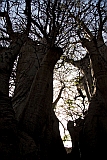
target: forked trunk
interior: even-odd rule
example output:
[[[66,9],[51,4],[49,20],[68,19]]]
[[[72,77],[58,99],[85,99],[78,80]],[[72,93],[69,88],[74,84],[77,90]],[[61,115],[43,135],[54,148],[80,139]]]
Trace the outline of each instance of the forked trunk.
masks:
[[[21,136],[23,141],[23,136],[27,134],[25,142],[21,141],[20,142],[22,145],[20,153],[25,152],[24,156],[22,153],[23,158],[28,157],[32,157],[32,160],[36,158],[45,160],[46,159],[51,159],[51,157],[56,158],[65,158],[66,154],[60,135],[59,128],[59,122],[55,115],[55,114],[52,108],[53,92],[53,72],[54,66],[60,57],[63,51],[59,48],[53,47],[54,48],[48,50],[45,56],[44,52],[47,51],[42,47],[44,46],[36,46],[32,40],[28,40],[25,44],[22,49],[22,55],[19,59],[17,71],[16,86],[15,93],[13,98],[13,102],[14,108],[16,112],[16,117],[19,122],[19,126],[22,131],[25,131],[19,135]],[[30,150],[31,146],[30,145],[30,141],[31,141],[34,147]],[[24,143],[26,144],[26,147],[24,151],[23,150]],[[16,100],[20,97],[20,101]],[[28,146],[26,141],[29,141]]]

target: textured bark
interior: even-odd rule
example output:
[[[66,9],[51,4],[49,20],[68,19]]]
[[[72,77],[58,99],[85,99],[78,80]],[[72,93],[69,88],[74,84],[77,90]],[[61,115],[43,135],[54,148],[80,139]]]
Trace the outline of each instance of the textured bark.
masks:
[[[107,125],[106,127],[107,119],[107,73],[107,47],[104,43],[101,37],[95,40],[94,38],[90,41],[86,39],[81,39],[82,41],[83,46],[88,50],[90,58],[92,63],[92,67],[94,74],[94,75],[96,82],[96,89],[94,94],[91,98],[88,111],[84,119],[84,123],[81,133],[80,131],[80,136],[78,142],[77,142],[79,145],[81,158],[82,160],[91,159],[98,159],[96,158],[104,159],[106,157],[106,152],[107,136],[106,138],[107,132]],[[79,66],[84,65],[84,60],[85,62],[86,57],[81,60],[77,62],[73,62],[75,66],[80,67],[84,72],[86,77],[87,73],[85,71],[87,70],[88,73],[89,69],[87,68],[81,67]],[[72,138],[74,131],[75,130],[72,130],[71,137]],[[86,66],[88,67],[88,62]]]
[[[50,159],[53,154],[53,157],[60,157],[61,155],[60,149],[64,151],[63,152],[64,158],[66,154],[66,153],[64,149],[63,144],[61,144],[61,140],[59,132],[58,123],[57,124],[57,136],[53,135],[55,128],[53,128],[53,124],[57,122],[54,121],[56,121],[54,117],[53,116],[52,103],[53,95],[52,91],[53,71],[54,66],[60,57],[62,53],[61,49],[59,48],[53,48],[49,50],[45,56],[35,77],[31,87],[30,92],[28,99],[22,118],[21,123],[22,127],[30,136],[34,138],[36,144],[38,149],[38,155],[40,159]],[[60,146],[57,151],[56,149],[56,144]],[[57,142],[55,139],[57,138]]]
[[[107,110],[105,108],[105,103],[101,94],[97,92],[92,99],[90,103],[88,113],[85,118],[85,121],[82,134],[80,139],[81,139],[80,145],[81,147],[82,159],[85,160],[87,157],[88,156],[90,160],[92,157],[97,159],[98,158],[104,159],[106,156],[106,147],[105,147],[107,143],[107,136],[106,138],[107,132],[107,128],[106,124],[107,120]]]
[[[36,75],[39,68],[42,60],[45,54],[46,47],[44,46],[46,45],[37,45],[37,43],[32,40],[29,37],[26,42],[22,47],[19,54],[19,58],[17,68],[16,80],[15,87],[14,95],[12,99],[12,104],[16,114],[16,119],[19,121],[21,117],[21,115],[23,111],[27,101],[27,97],[28,97],[33,80],[35,76]]]
[[[2,50],[2,51],[0,54],[0,138],[0,154],[1,158],[5,160],[10,159],[16,159],[17,155],[17,124],[15,119],[15,115],[14,111],[12,107],[11,100],[9,97],[9,80],[13,65],[13,63],[16,57],[20,50],[20,49],[24,42],[26,38],[22,36],[20,38],[20,36],[14,41],[12,41],[10,45],[6,50]]]
[[[55,114],[52,108],[53,94],[53,70],[54,66],[62,53],[62,50],[59,48],[53,48],[48,51],[45,55],[46,49],[45,45],[38,45],[34,42],[32,40],[28,39],[24,46],[22,47],[17,68],[16,84],[15,93],[12,102],[14,109],[16,113],[16,117],[19,122],[19,127],[23,132],[19,136],[19,146],[21,146],[20,153],[23,158],[28,157],[32,157],[32,159],[51,159],[51,157],[58,158],[65,158],[66,154],[66,152],[61,139],[59,129],[59,122],[55,115]],[[26,138],[24,138],[24,133],[25,135]]]
[[[91,58],[94,74],[94,75],[96,79],[96,92],[90,102],[88,113],[85,118],[85,120],[82,137],[81,144],[82,159],[85,160],[87,157],[87,155],[89,159],[99,158],[104,159],[106,156],[106,151],[105,147],[107,143],[107,137],[106,139],[107,131],[106,123],[107,121],[107,78],[107,59],[106,55],[107,49],[107,45],[106,47],[103,41],[96,40],[98,41],[91,40],[93,41],[84,40],[84,44],[88,50]]]
[[[41,126],[44,122],[43,122],[46,118],[47,114],[51,109],[52,101],[52,92],[50,95],[50,91],[52,91],[52,78],[54,65],[55,65],[57,61],[60,57],[62,53],[62,51],[56,48],[51,48],[45,56],[38,71],[36,76],[35,77],[31,87],[30,94],[28,98],[28,101],[26,105],[26,108],[23,115],[23,123],[27,124],[28,132],[29,130],[32,134],[34,133],[34,129],[36,125],[37,122],[37,128]],[[41,113],[44,113],[44,115],[41,115]],[[38,131],[38,129],[35,129],[36,130]],[[35,125],[34,123],[35,121]],[[43,121],[42,120],[43,118]]]

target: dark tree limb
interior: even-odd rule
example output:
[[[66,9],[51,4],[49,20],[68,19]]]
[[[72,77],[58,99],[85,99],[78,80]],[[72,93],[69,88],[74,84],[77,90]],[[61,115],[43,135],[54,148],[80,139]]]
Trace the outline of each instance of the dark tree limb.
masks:
[[[51,94],[53,93],[50,93],[52,89],[51,88],[51,78],[53,74],[53,70],[56,63],[60,57],[63,53],[62,49],[60,48],[52,48],[48,50],[46,55],[45,56],[41,64],[41,66],[36,75],[32,84],[29,96],[27,100],[26,106],[24,112],[23,111],[22,121],[21,119],[24,128],[31,134],[31,132],[33,137],[35,134],[39,135],[42,128],[45,122],[42,120],[45,119],[46,121],[47,113],[48,112],[52,109],[52,98]],[[28,121],[27,127],[28,125],[27,129],[26,127],[26,123]],[[32,115],[32,119],[28,116]],[[35,91],[39,91],[35,94],[34,93]],[[33,110],[30,109],[30,107],[33,107]],[[40,91],[43,90],[43,92]],[[34,111],[33,112],[33,113],[30,112]],[[48,98],[48,103],[47,101]],[[43,112],[43,117],[42,115]],[[36,130],[36,134],[35,132]]]
[[[7,35],[8,33],[11,38],[12,38],[12,37],[14,33],[12,26],[12,25],[8,12],[0,12],[0,17],[5,17],[6,19],[6,23]]]
[[[98,3],[98,7],[97,5],[98,10],[99,18],[100,21],[98,33],[98,39],[102,40],[103,42],[102,32],[104,23],[107,21],[107,16],[105,16],[104,20],[102,17],[101,10],[101,6],[100,8],[101,2],[103,0],[99,0]]]
[[[44,36],[46,38],[47,38],[47,34],[46,33],[43,29],[43,27],[38,24],[33,18],[31,18],[31,22],[35,25],[36,25],[36,26]]]
[[[59,93],[56,99],[52,104],[52,108],[54,109],[58,102],[61,97],[62,92],[65,87],[65,86],[64,84],[61,88]]]
[[[50,4],[50,0],[48,0],[46,11],[46,15],[47,15],[46,19],[46,23],[44,27],[44,31],[46,32],[49,20],[49,16]]]
[[[93,35],[87,26],[85,24],[78,16],[74,16],[73,14],[70,15],[70,17],[74,18],[77,23],[80,24],[81,27],[83,27],[84,31],[90,36],[91,39],[93,39],[94,38]],[[79,33],[79,32],[78,32]],[[79,35],[80,35],[80,34]]]
[[[27,32],[28,35],[31,27],[31,1],[33,0],[26,0],[26,4],[25,13],[27,17],[27,30],[26,28]]]

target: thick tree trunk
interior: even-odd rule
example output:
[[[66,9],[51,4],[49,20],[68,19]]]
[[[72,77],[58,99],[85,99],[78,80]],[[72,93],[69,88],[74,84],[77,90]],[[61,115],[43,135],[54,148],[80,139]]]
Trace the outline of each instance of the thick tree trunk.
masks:
[[[13,42],[12,42],[8,48],[0,53],[0,138],[0,157],[1,155],[0,159],[6,160],[11,159],[13,160],[18,158],[17,153],[17,139],[18,141],[17,132],[17,124],[15,119],[15,115],[14,111],[12,107],[11,100],[9,97],[9,80],[12,69],[13,63],[16,57],[20,50],[20,49],[24,42],[26,38],[22,36],[20,37],[19,37]]]
[[[107,157],[106,152],[107,136],[107,124],[106,126],[107,120],[107,77],[107,57],[103,55],[105,55],[107,51],[107,46],[101,41],[94,42],[94,40],[91,41],[85,40],[84,43],[88,50],[89,51],[93,66],[94,73],[96,80],[96,92],[91,101],[90,102],[88,113],[85,118],[85,120],[82,137],[81,144],[82,159],[84,160],[88,157],[89,159],[93,159],[98,158],[103,159]]]
[[[35,126],[36,126],[40,127],[43,123],[44,125],[44,120],[45,120],[48,113],[50,112],[52,103],[52,98],[53,100],[52,93],[52,82],[53,70],[54,66],[58,59],[59,58],[57,54],[58,54],[57,48],[56,50],[52,49],[48,51],[48,52],[45,56],[37,73],[35,77],[31,87],[30,92],[28,99],[28,101],[26,105],[26,107],[23,114],[23,124],[24,122],[26,126],[26,121],[27,123],[28,132],[30,132],[33,134],[34,134]],[[40,113],[44,113],[43,115]],[[43,121],[40,120],[43,119]],[[35,121],[35,125],[34,123]],[[36,124],[37,122],[37,126]],[[38,129],[37,130],[38,132]]]
[[[106,147],[105,147],[107,143],[107,124],[106,126],[107,120],[107,110],[105,108],[105,104],[103,100],[102,100],[103,98],[101,94],[100,93],[96,93],[92,99],[90,103],[88,113],[85,118],[85,121],[82,136],[80,137],[81,141],[80,145],[81,147],[82,159],[85,160],[88,156],[90,160],[93,156],[94,159],[100,158],[102,159],[106,158]]]
[[[16,113],[16,117],[19,122],[20,129],[25,132],[20,133],[21,140],[19,144],[22,146],[20,150],[21,154],[23,158],[28,157],[32,157],[32,160],[36,158],[37,159],[42,159],[44,160],[54,158],[65,158],[66,154],[60,135],[59,128],[59,123],[52,108],[53,92],[53,70],[54,66],[62,53],[61,49],[59,48],[54,48],[48,51],[46,55],[45,54],[45,50],[44,46],[37,46],[33,41],[29,39],[25,44],[25,46],[23,46],[21,51],[22,53],[21,58],[20,56],[17,69],[16,86],[15,93],[13,99],[13,105]],[[25,140],[23,140],[23,134],[27,135]],[[33,144],[32,150],[30,144]],[[23,149],[25,145],[26,147],[27,148]],[[21,99],[18,101],[19,97]],[[31,141],[32,143],[29,142]]]
[[[21,122],[22,126],[22,127],[27,133],[33,137],[37,146],[38,151],[38,155],[40,159],[50,159],[52,155],[55,158],[60,158],[63,154],[63,159],[66,155],[66,153],[64,149],[63,144],[61,144],[61,140],[59,132],[58,123],[57,124],[57,133],[56,138],[53,134],[55,128],[53,128],[53,124],[57,122],[54,121],[56,121],[54,117],[53,116],[52,103],[53,95],[52,90],[53,72],[54,66],[60,57],[62,53],[61,49],[57,48],[53,48],[49,50],[45,56],[36,75],[32,84],[26,107],[23,114]],[[56,150],[56,145],[59,146],[58,150]],[[62,153],[60,152],[60,148],[63,152]],[[57,142],[56,144],[54,141],[54,140]],[[57,137],[57,141],[55,140]]]
[[[40,67],[40,65],[45,54],[46,47],[43,45],[37,45],[36,42],[35,42],[29,38],[28,38],[24,45],[22,47],[19,54],[19,58],[17,66],[17,72],[16,76],[15,87],[14,96],[12,98],[12,104],[16,114],[16,119],[19,121],[21,117],[21,115],[25,107],[27,100],[27,98],[29,94],[32,83],[37,72]]]

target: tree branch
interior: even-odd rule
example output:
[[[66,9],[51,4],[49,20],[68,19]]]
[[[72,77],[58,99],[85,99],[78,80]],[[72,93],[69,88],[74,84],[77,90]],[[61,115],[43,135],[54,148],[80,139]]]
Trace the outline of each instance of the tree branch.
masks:
[[[100,21],[100,25],[102,22],[102,16],[100,8],[100,5],[102,0],[99,0],[98,2],[98,6],[97,6],[99,15]]]
[[[27,30],[26,28],[27,32],[28,35],[31,27],[31,1],[33,0],[26,0],[26,4],[25,13],[27,17]]]
[[[29,134],[31,131],[32,136],[36,135],[36,137],[40,137],[41,131],[42,128],[43,130],[44,123],[44,119],[46,120],[47,117],[49,112],[48,110],[52,111],[51,110],[52,102],[52,84],[51,86],[53,71],[54,67],[56,63],[59,59],[60,57],[63,53],[62,49],[57,47],[55,47],[48,50],[47,53],[42,61],[41,66],[36,74],[31,87],[30,94],[29,94],[25,108],[25,109],[22,114],[22,125],[26,130]],[[35,91],[38,91],[37,94],[34,94]],[[33,110],[29,109],[33,106]],[[41,88],[44,91],[42,92],[41,93]],[[36,138],[35,141],[38,141]],[[31,116],[32,114],[32,118],[30,118]],[[27,123],[27,127],[26,129],[26,125]],[[43,113],[43,115],[40,114]],[[32,96],[33,95],[35,96]],[[45,95],[47,96],[44,96]],[[32,123],[33,122],[35,123]]]
[[[0,37],[0,41],[5,40],[6,41],[10,41],[10,38],[6,37]]]
[[[46,19],[46,23],[44,27],[44,28],[45,33],[48,25],[49,17],[49,12],[50,4],[50,0],[48,0],[47,9],[46,7],[46,12],[47,18]]]
[[[0,27],[0,31],[4,32],[4,33],[8,34],[6,30],[1,28]]]
[[[58,102],[61,97],[62,92],[65,87],[65,86],[64,84],[61,88],[59,93],[56,99],[52,104],[52,108],[54,109]]]
[[[102,0],[99,0],[98,3],[98,7],[97,5],[98,10],[99,18],[100,21],[98,33],[98,39],[104,40],[103,39],[102,35],[103,25],[102,16],[100,8],[100,5]]]
[[[6,12],[0,12],[0,17],[5,17],[6,19],[6,23],[7,35],[8,33],[11,38],[12,38],[12,37],[14,33],[12,26],[12,24],[8,13]]]
[[[73,16],[75,15],[71,14],[70,17],[74,18],[77,23],[78,21],[78,24],[82,27],[83,27],[84,30],[90,37],[92,40],[94,38],[90,30],[89,29],[82,20],[79,20],[81,19],[77,16]]]
[[[11,72],[13,65],[14,61],[19,53],[20,50],[23,44],[26,40],[27,39],[27,35],[25,34],[23,34],[19,35],[19,33],[16,37],[16,38],[10,45],[6,51],[2,52],[2,54],[0,54],[0,69],[4,71],[5,70],[9,72],[10,75],[11,73]]]
[[[41,26],[32,18],[31,17],[31,21],[34,25],[38,26],[37,27],[44,36],[47,40],[47,35],[45,31],[44,31],[42,26]]]
[[[59,30],[59,25],[58,20],[56,23],[56,12],[57,2],[59,1],[55,0],[52,8],[52,12],[51,25],[52,26],[50,31],[49,34],[49,39],[48,37],[49,44],[51,41],[51,46],[53,46],[55,42],[57,34],[58,34]]]
[[[74,66],[80,68],[81,65],[82,67],[84,63],[85,64],[89,59],[89,57],[88,52],[85,57],[80,60],[75,61],[72,59],[66,58],[65,56],[65,62],[73,64]],[[88,64],[87,63],[87,65],[88,65]]]

